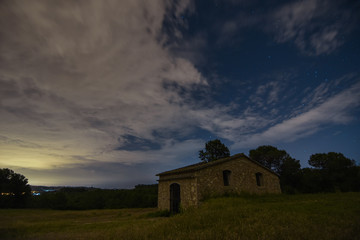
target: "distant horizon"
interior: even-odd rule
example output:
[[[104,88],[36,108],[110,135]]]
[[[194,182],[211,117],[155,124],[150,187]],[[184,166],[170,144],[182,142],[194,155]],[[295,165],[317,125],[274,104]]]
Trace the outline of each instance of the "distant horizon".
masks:
[[[79,187],[91,188],[110,189],[132,189],[136,187],[134,186],[141,185],[151,185],[158,184],[157,179],[158,181],[158,177],[154,175],[156,182],[152,183],[139,183],[132,186],[122,187],[109,187],[105,186],[89,185],[35,185],[29,184],[30,186],[41,187],[71,187],[75,188]],[[188,166],[188,165],[195,164],[203,162],[199,159],[199,161],[198,162],[190,163],[190,164],[174,168],[174,169]],[[249,156],[249,154],[241,153],[237,153],[229,155],[232,156],[239,154],[245,154],[248,158]],[[301,168],[306,168],[311,166],[308,163],[306,166],[302,166],[301,164]],[[356,165],[359,166],[360,166],[360,162],[355,160]],[[165,171],[173,170],[173,169],[169,169]]]
[[[128,189],[133,189],[138,185],[143,185],[148,186],[153,185],[157,185],[157,183],[153,183],[155,184],[137,184],[133,187],[131,188],[110,188],[102,187],[86,186],[59,186],[37,185],[33,185],[29,184],[31,188],[32,187],[36,187],[53,188],[84,188],[105,189],[113,190]]]

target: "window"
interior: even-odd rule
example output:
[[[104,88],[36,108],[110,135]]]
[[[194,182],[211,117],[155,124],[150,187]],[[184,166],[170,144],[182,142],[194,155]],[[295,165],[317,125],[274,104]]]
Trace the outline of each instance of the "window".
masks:
[[[263,186],[263,174],[259,172],[255,174],[256,176],[257,187],[258,186]]]
[[[229,186],[229,183],[231,171],[229,170],[224,170],[223,173],[223,178],[224,186]]]

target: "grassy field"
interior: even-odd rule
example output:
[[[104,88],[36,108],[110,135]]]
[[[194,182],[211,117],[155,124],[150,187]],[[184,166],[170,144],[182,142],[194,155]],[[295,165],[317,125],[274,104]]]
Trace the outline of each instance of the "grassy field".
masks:
[[[0,239],[268,239],[360,239],[360,193],[336,193],[332,194],[294,195],[278,195],[231,197],[211,199],[205,202],[197,209],[191,209],[171,217],[155,217],[157,209],[130,209],[108,210],[70,211],[40,210],[16,210],[4,209],[0,210]]]

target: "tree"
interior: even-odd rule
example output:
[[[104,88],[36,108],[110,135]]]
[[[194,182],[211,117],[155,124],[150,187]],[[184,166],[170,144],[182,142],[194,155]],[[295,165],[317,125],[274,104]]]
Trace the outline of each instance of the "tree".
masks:
[[[3,168],[5,169],[0,169],[0,192],[1,194],[0,207],[24,207],[26,204],[26,202],[31,195],[31,189],[28,184],[28,180],[22,175],[14,172],[14,171],[7,168]]]
[[[286,159],[291,158],[288,153],[284,150],[279,150],[275,147],[268,145],[263,145],[265,146],[260,146],[256,149],[250,150],[249,153],[250,158],[262,164],[263,165],[279,174],[281,170],[281,166]]]
[[[344,169],[355,166],[355,161],[345,157],[342,153],[330,152],[328,153],[319,153],[311,155],[309,160],[308,163],[312,166],[319,169],[329,169],[333,170]]]
[[[324,192],[328,192],[330,188],[328,182],[324,180],[320,169],[308,168],[304,168],[300,171],[302,172],[300,185],[300,189],[302,193],[309,193]]]
[[[342,153],[330,152],[328,153],[319,153],[311,155],[309,161],[308,160],[309,165],[315,168],[314,170],[318,170],[322,180],[321,186],[323,187],[322,191],[334,191],[338,190],[343,191],[360,191],[359,167],[356,166],[355,161],[345,157]],[[313,184],[319,184],[318,182]]]
[[[205,152],[204,150],[200,150],[199,153],[199,158],[204,162],[209,162],[213,161],[230,156],[230,152],[228,148],[218,139],[214,139],[216,140],[211,140],[206,143],[205,146]]]
[[[294,193],[300,189],[300,185],[302,177],[302,174],[300,161],[290,157],[283,159],[282,165],[281,163],[280,166],[280,170],[278,173],[280,177],[280,184],[283,192],[290,193]]]
[[[299,189],[299,184],[301,177],[301,168],[300,161],[293,158],[284,150],[280,150],[275,147],[268,145],[263,145],[265,146],[260,146],[256,149],[250,150],[249,153],[250,158],[260,163],[270,169],[279,174],[281,188],[283,192],[292,193]]]

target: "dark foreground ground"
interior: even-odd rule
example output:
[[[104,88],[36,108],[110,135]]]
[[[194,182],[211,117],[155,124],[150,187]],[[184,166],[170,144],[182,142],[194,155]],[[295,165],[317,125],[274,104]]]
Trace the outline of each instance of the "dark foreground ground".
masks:
[[[169,217],[159,217],[159,214],[155,208],[141,209],[69,211],[49,210],[25,210],[4,209],[0,210],[0,239],[205,239],[277,239],[360,239],[360,193],[334,193],[332,194],[286,195],[252,196],[217,198],[206,201],[197,209],[191,209],[177,215]]]

